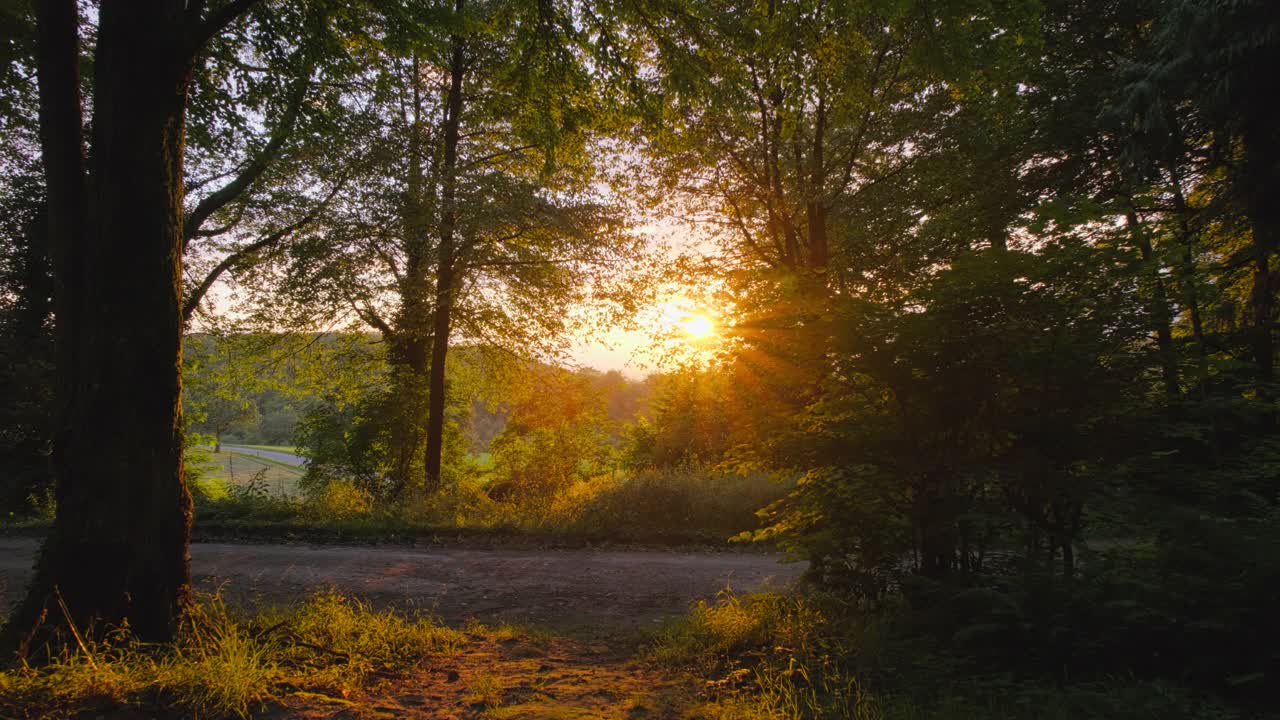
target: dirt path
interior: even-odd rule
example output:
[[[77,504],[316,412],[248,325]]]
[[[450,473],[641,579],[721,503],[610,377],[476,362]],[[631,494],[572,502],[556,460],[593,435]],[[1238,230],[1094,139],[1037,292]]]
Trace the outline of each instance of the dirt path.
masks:
[[[459,651],[425,657],[419,664],[352,697],[331,697],[310,692],[287,692],[253,714],[264,719],[470,720],[474,719],[633,720],[686,717],[697,701],[697,682],[684,673],[652,666],[642,658],[648,630],[657,629],[664,618],[683,614],[694,599],[713,597],[728,585],[740,593],[783,586],[804,570],[801,564],[780,564],[776,556],[744,553],[641,550],[500,550],[457,547],[409,548],[198,543],[191,547],[196,584],[206,590],[221,586],[226,597],[253,605],[290,601],[310,591],[332,587],[380,605],[429,607],[448,625],[467,628],[467,640]],[[38,541],[28,538],[0,538],[0,612],[6,612],[25,587]],[[102,717],[124,720],[157,715],[123,710]],[[537,627],[531,631],[503,624]],[[468,624],[474,618],[488,627]]]
[[[671,720],[690,717],[689,709],[697,705],[698,682],[685,674],[662,671],[607,642],[550,636],[503,637],[490,632],[470,636],[463,651],[427,658],[413,671],[374,685],[368,691],[346,698],[305,694],[282,697],[280,705],[255,716],[265,720],[564,720]]]
[[[804,570],[801,564],[781,564],[776,556],[735,552],[680,552],[644,550],[500,550],[447,547],[436,549],[369,547],[195,543],[192,548],[194,579],[205,590],[222,585],[224,591],[255,604],[284,601],[313,590],[331,587],[381,604],[429,607],[450,625],[475,617],[483,622],[510,622],[566,629],[603,627],[635,630],[650,627],[664,617],[682,613],[693,599],[712,597],[727,586],[743,592],[784,585]],[[7,612],[29,578],[37,540],[25,538],[0,538],[0,611]]]

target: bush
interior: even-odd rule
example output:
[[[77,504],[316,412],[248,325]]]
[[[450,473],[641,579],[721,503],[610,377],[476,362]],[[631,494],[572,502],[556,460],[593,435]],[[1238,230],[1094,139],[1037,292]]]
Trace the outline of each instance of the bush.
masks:
[[[568,495],[576,512],[572,526],[600,530],[623,528],[638,532],[679,532],[698,531],[724,538],[757,527],[757,512],[787,492],[792,484],[785,478],[778,479],[762,472],[739,474],[697,465],[685,465],[676,468],[639,470],[618,477],[608,476],[594,478],[583,486],[570,487]]]
[[[293,532],[308,528],[390,535],[455,529],[516,531],[606,539],[721,542],[755,527],[757,510],[789,490],[790,482],[761,473],[739,474],[692,466],[592,476],[577,480],[553,493],[492,497],[490,485],[476,473],[459,473],[437,493],[412,492],[398,503],[379,502],[353,482],[333,478],[308,487],[302,500],[270,496],[254,483],[231,487],[201,479],[196,494],[196,529],[215,526],[219,532],[260,529]]]
[[[726,590],[715,603],[697,603],[688,615],[665,627],[648,652],[649,660],[667,667],[691,669],[701,678],[703,704],[687,714],[691,717],[721,720],[1151,720],[1229,720],[1250,716],[1212,696],[1170,683],[1120,676],[1077,682],[1048,683],[1034,677],[974,675],[969,667],[934,652],[929,643],[920,643],[903,609],[862,612],[829,594],[794,596],[776,594],[736,595]]]
[[[345,480],[331,480],[309,494],[304,505],[307,518],[319,521],[346,521],[366,516],[370,513],[371,505],[368,496],[353,483]]]

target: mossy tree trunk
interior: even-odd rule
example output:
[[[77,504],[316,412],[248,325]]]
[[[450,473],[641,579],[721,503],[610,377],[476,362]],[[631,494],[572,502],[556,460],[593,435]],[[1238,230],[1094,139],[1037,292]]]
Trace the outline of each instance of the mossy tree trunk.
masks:
[[[77,0],[51,0],[38,4],[40,117],[55,275],[58,419],[53,451],[57,509],[53,530],[43,546],[27,597],[11,619],[10,638],[31,638],[36,629],[73,623],[80,632],[128,623],[140,639],[158,641],[171,637],[190,592],[189,543],[192,503],[183,477],[181,394],[183,179],[186,101],[196,55],[205,42],[253,3],[236,0],[205,14],[205,3],[176,0],[107,0],[100,5],[93,80],[91,151],[86,162],[80,96]]]

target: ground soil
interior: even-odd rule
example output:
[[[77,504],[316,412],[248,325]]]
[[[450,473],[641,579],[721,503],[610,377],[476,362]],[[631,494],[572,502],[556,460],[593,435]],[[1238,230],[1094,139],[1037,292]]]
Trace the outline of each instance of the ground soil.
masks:
[[[466,547],[412,548],[201,543],[192,545],[193,577],[203,590],[218,588],[233,601],[253,606],[290,602],[314,590],[334,588],[381,606],[428,608],[446,624],[460,628],[477,621],[491,629],[473,629],[462,651],[428,658],[402,675],[382,680],[361,697],[337,698],[304,693],[286,694],[259,715],[265,718],[414,718],[434,720],[480,718],[629,718],[682,718],[697,692],[691,678],[645,663],[642,651],[664,620],[684,613],[692,601],[712,598],[727,587],[741,593],[784,586],[803,572],[803,564],[780,564],[778,556],[759,553],[622,549],[478,549]],[[38,541],[28,538],[0,538],[0,612],[16,601],[28,577]],[[493,633],[492,628],[505,622],[537,629],[533,632]]]

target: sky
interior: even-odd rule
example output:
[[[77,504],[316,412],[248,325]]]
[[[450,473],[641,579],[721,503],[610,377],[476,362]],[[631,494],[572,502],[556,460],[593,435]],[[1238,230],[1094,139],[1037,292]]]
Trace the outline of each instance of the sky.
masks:
[[[698,288],[683,287],[677,282],[671,282],[656,292],[656,302],[641,309],[636,318],[637,328],[629,329],[610,327],[588,334],[581,334],[571,339],[570,360],[576,364],[601,370],[617,370],[632,378],[640,378],[679,360],[687,360],[709,349],[716,335],[715,313],[693,297]],[[714,244],[705,231],[691,220],[663,215],[649,218],[634,230],[647,237],[651,251],[671,261],[678,256],[707,256],[715,253]]]
[[[711,348],[715,337],[716,315],[690,297],[691,289],[672,282],[656,291],[656,301],[640,309],[633,327],[626,328],[587,323],[588,328],[566,338],[567,350],[564,360],[567,365],[607,371],[615,370],[632,379],[638,379],[679,362],[695,358]],[[635,230],[648,238],[652,251],[670,260],[684,253],[701,254],[711,252],[711,243],[696,226],[664,216],[638,226]],[[232,318],[237,315],[228,276],[224,275],[205,298],[218,316]],[[203,329],[198,315],[194,328]]]

